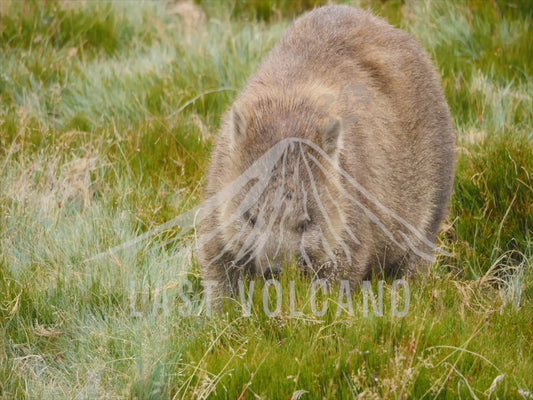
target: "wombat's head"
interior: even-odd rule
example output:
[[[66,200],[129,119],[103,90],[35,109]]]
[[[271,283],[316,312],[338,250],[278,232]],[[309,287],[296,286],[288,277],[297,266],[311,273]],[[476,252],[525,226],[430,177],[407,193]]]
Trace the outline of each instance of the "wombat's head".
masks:
[[[305,270],[317,272],[325,265],[334,262],[336,250],[343,234],[344,220],[344,210],[338,156],[341,141],[342,125],[339,119],[319,112],[304,101],[299,104],[292,102],[288,108],[283,100],[266,100],[250,109],[243,110],[236,107],[230,112],[228,124],[232,155],[231,172],[233,185],[224,204],[220,207],[223,239],[231,252],[236,265],[266,277],[278,272],[287,261],[296,260]]]

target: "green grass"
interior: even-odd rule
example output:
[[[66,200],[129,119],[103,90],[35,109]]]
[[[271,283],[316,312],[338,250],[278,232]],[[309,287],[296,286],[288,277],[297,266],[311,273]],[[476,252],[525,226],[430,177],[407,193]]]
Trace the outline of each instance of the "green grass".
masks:
[[[284,290],[281,315],[270,319],[263,313],[261,293],[256,293],[251,317],[243,317],[239,307],[229,305],[225,314],[207,318],[190,235],[175,241],[180,227],[174,227],[108,256],[92,259],[94,255],[131,240],[199,204],[213,138],[225,110],[294,17],[321,1],[221,2],[199,0],[194,14],[169,2],[0,2],[0,398],[151,398],[365,398],[531,398],[533,394],[533,136],[532,4],[528,1],[404,2],[363,1],[359,2],[419,38],[437,64],[456,125],[458,148],[456,183],[450,214],[439,242],[453,257],[440,256],[429,277],[411,281],[411,307],[403,319],[391,315],[391,281],[384,284],[384,317],[362,315],[362,293],[354,293],[355,315],[336,316],[337,291],[327,296],[328,312],[319,319],[310,313],[309,282],[292,272],[282,276],[283,289],[296,280],[296,309],[306,311],[303,317],[290,317],[289,293]],[[187,277],[193,285],[193,316],[182,316],[178,285]]]

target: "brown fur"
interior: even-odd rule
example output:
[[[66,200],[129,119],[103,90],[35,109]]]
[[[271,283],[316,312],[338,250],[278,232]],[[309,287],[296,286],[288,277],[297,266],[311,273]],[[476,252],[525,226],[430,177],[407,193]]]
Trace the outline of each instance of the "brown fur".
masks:
[[[225,117],[214,151],[208,175],[206,195],[212,197],[220,193],[275,144],[289,137],[310,140],[325,150],[325,155],[306,146],[291,146],[287,152],[284,167],[279,163],[273,168],[266,187],[252,206],[243,212],[238,209],[253,182],[242,188],[207,213],[200,227],[200,259],[205,279],[220,281],[223,293],[235,287],[236,279],[246,271],[263,274],[280,261],[296,258],[305,269],[314,271],[320,276],[349,278],[354,283],[380,271],[397,274],[411,273],[430,263],[412,248],[428,253],[434,251],[427,243],[433,241],[446,214],[453,183],[455,138],[449,111],[436,71],[425,51],[413,37],[367,12],[345,6],[329,6],[316,9],[297,19],[249,82]],[[252,259],[237,258],[239,251],[251,243],[256,250]],[[319,160],[326,170],[311,162],[305,167],[301,154]],[[345,171],[360,187],[349,184],[346,177],[337,171]],[[302,261],[302,245],[308,257]],[[398,246],[410,242],[412,247]]]

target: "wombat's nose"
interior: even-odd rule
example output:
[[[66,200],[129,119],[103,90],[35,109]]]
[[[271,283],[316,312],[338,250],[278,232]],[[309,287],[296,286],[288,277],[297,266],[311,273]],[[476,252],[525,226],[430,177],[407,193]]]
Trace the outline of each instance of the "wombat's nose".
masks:
[[[263,275],[265,279],[278,279],[281,273],[281,267],[280,263],[273,263],[269,268],[265,270]]]

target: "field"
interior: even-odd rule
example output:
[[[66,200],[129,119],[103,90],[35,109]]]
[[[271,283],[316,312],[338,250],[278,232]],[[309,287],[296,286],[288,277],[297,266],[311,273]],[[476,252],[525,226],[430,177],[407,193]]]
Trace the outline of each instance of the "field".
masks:
[[[309,282],[290,270],[281,281],[295,280],[295,307],[305,314],[291,316],[290,293],[284,292],[281,312],[274,318],[264,314],[260,292],[248,317],[235,305],[223,313],[208,317],[193,246],[194,231],[184,235],[176,218],[200,204],[210,152],[223,113],[295,16],[321,1],[225,2],[202,0],[192,3],[115,1],[0,1],[0,399],[144,399],[261,398],[276,399],[533,398],[533,4],[529,0],[409,1],[365,1],[357,2],[420,39],[439,69],[457,132],[457,171],[450,213],[438,241],[441,248],[452,255],[440,255],[427,278],[410,280],[410,308],[404,318],[393,315],[393,281],[384,281],[384,313],[362,313],[362,293],[354,293],[355,313],[336,315],[335,294],[325,315],[317,318],[309,310]],[[185,314],[180,282],[191,281],[190,308]],[[371,284],[375,294],[380,287],[377,280]]]

